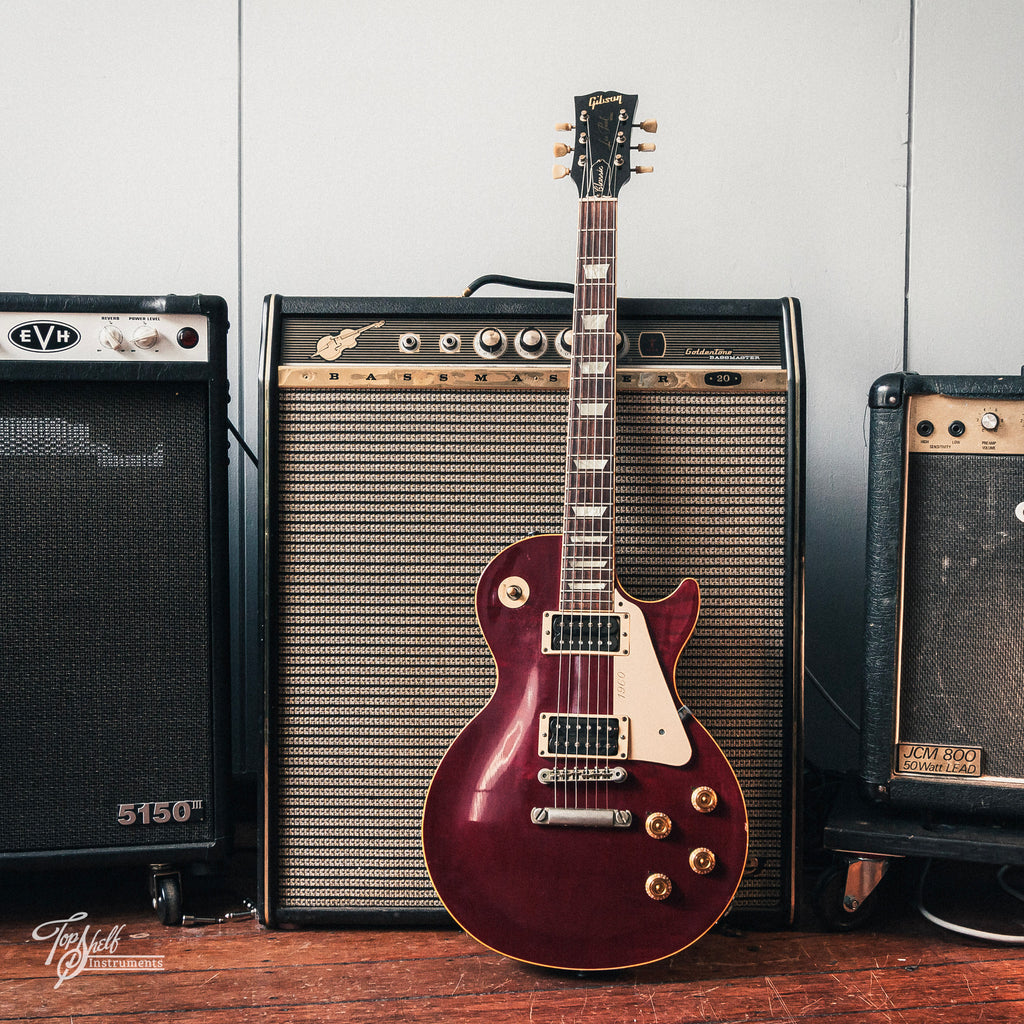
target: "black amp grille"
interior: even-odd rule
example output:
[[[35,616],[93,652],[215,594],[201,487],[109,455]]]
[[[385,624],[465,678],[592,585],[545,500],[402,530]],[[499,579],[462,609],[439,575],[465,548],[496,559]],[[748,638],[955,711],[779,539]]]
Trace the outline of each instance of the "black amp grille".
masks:
[[[212,719],[208,397],[206,382],[21,381],[0,385],[0,505],[4,519],[0,574],[4,608],[0,623],[0,678],[4,704],[0,719],[0,775],[3,791],[0,849],[4,854],[132,847],[165,843],[170,832],[175,844],[209,843],[214,836]],[[130,829],[117,821],[121,804],[198,801],[173,828]]]

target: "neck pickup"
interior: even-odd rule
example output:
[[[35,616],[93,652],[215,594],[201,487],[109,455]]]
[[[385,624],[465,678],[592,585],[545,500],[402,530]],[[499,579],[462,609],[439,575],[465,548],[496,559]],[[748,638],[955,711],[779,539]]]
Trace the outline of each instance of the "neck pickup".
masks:
[[[628,654],[629,624],[629,613],[581,612],[558,612],[550,611],[544,613],[544,627],[542,641],[542,653],[547,654],[573,653],[603,655]]]

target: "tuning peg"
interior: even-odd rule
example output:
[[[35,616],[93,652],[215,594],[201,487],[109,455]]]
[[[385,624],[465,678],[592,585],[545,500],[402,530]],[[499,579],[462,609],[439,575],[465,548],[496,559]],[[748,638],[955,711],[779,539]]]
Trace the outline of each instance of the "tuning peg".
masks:
[[[640,152],[652,152],[656,151],[656,144],[652,143],[641,143],[632,148]]]
[[[558,123],[555,127],[555,131],[570,131],[574,130],[574,125],[567,123]]]
[[[656,119],[648,119],[641,122],[636,126],[649,133],[656,133],[658,129],[658,123]]]
[[[569,154],[572,150],[570,147],[562,143],[559,143],[554,145],[554,157],[563,157]]]
[[[654,168],[651,166],[637,166],[633,168],[633,172],[638,174],[649,173],[653,173]]]
[[[556,164],[553,168],[552,175],[555,180],[561,179],[570,175],[571,171],[567,168],[561,165]]]

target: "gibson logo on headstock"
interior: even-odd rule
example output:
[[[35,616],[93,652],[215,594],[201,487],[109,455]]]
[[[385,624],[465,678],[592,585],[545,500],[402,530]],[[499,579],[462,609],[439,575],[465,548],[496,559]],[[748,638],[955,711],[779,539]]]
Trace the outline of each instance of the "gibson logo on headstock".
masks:
[[[610,103],[622,103],[622,94],[607,96],[600,94],[590,97],[589,104],[590,108],[593,109],[598,106]]]

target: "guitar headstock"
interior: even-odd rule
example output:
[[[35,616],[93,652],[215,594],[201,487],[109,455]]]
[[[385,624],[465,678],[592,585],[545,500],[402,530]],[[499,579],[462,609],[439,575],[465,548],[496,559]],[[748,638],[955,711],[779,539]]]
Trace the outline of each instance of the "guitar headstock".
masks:
[[[554,174],[556,178],[571,176],[576,183],[581,198],[615,198],[634,170],[638,173],[651,172],[651,167],[630,167],[631,137],[633,126],[652,133],[657,130],[657,121],[650,120],[634,125],[637,96],[611,92],[598,92],[575,97],[575,124],[557,125],[558,130],[575,130],[575,144],[572,148],[562,144],[555,145],[555,156],[572,155],[571,168],[555,165]],[[653,143],[643,143],[635,148],[648,153],[656,148]]]

